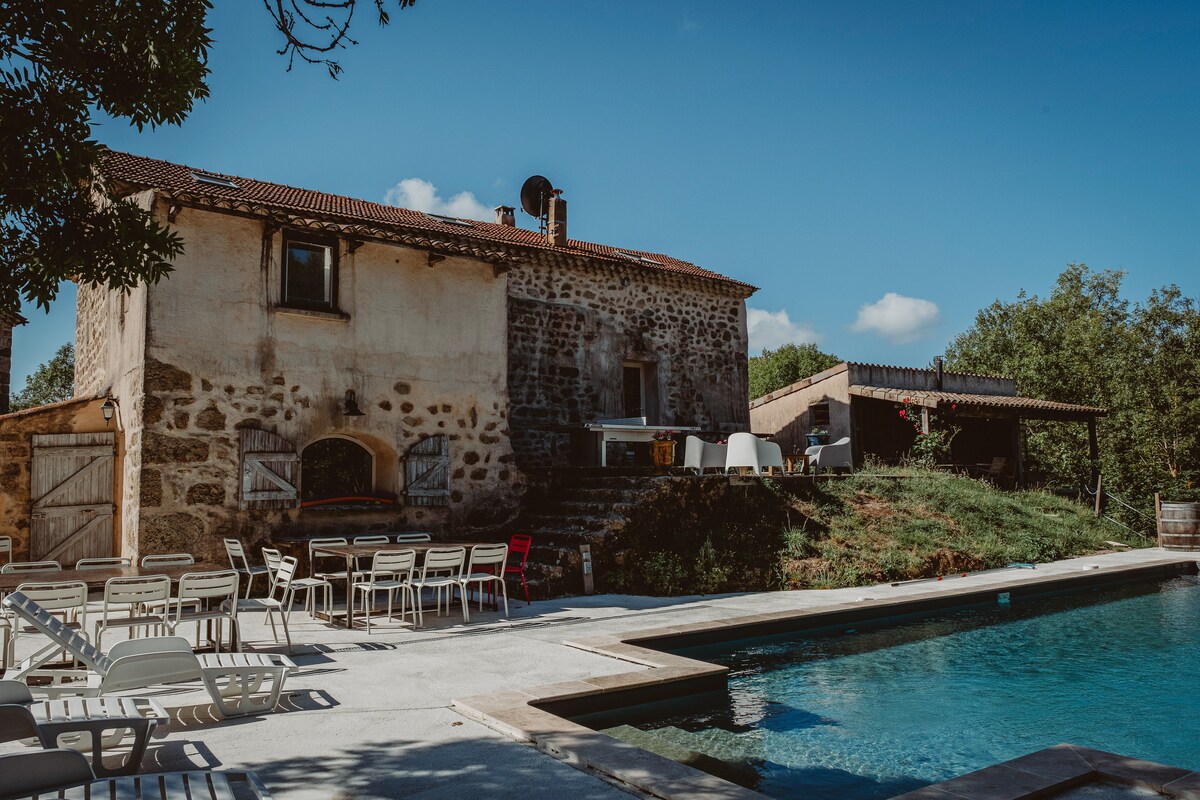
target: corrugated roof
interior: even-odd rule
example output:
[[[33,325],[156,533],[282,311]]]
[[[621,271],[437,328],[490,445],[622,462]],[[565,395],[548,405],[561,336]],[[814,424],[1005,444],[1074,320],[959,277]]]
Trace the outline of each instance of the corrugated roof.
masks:
[[[896,402],[909,402],[913,404],[934,409],[958,405],[970,408],[985,408],[1018,412],[1027,417],[1059,417],[1066,416],[1083,417],[1104,415],[1108,411],[1103,408],[1071,404],[1026,397],[923,390],[902,389],[890,387],[878,387],[853,384],[848,387],[851,395]]]
[[[110,150],[104,158],[104,172],[111,179],[144,189],[151,188],[193,196],[253,205],[301,214],[313,214],[338,218],[348,222],[390,229],[400,228],[535,251],[547,251],[601,260],[626,267],[676,274],[717,281],[753,291],[755,287],[668,255],[573,240],[564,247],[554,247],[538,232],[516,227],[471,220],[448,222],[418,211],[300,188],[256,180]]]

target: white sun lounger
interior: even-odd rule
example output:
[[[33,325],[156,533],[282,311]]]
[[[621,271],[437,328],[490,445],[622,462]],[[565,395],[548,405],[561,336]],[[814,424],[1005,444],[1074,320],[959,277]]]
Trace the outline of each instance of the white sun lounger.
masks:
[[[239,653],[221,653],[196,656],[184,637],[153,637],[122,641],[105,654],[20,592],[14,592],[3,599],[3,605],[28,622],[51,641],[49,645],[13,667],[5,677],[23,682],[32,676],[51,677],[52,685],[30,687],[35,691],[53,697],[68,695],[95,696],[167,683],[202,680],[221,713],[230,716],[272,710],[277,703],[287,676],[297,671],[294,662],[281,654]],[[87,671],[42,669],[43,665],[64,649],[87,667]],[[264,684],[268,684],[265,698],[261,697]],[[87,678],[66,683],[67,678]],[[228,698],[238,698],[235,704]]]
[[[113,798],[136,800],[231,800],[238,798],[252,798],[256,800],[271,800],[271,795],[253,772],[219,772],[197,771],[159,773],[95,780],[87,763],[78,753],[69,750],[54,749],[35,752],[0,755],[0,773],[9,777],[0,788],[0,798],[7,800],[109,800]]]

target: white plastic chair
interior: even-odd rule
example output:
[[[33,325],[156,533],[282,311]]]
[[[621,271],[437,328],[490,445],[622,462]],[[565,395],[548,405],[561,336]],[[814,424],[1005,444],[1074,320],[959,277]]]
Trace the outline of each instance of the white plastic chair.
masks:
[[[160,634],[166,623],[165,615],[149,612],[150,607],[167,609],[170,599],[171,580],[165,576],[123,577],[112,578],[105,582],[103,603],[101,609],[101,619],[96,623],[95,640],[97,648],[101,644],[103,632],[110,628],[128,628],[131,636],[135,636],[138,628],[145,628],[147,636],[151,635],[150,629],[155,628]],[[125,611],[125,615],[110,618],[110,611]]]
[[[818,468],[853,468],[851,441],[850,437],[844,437],[831,444],[813,446],[806,449],[805,454],[808,458],[808,465],[814,468],[814,474]]]
[[[40,561],[36,562],[11,562],[6,564],[0,569],[0,573],[10,574],[15,573],[42,572],[58,572],[62,571],[62,565],[57,561]]]
[[[427,551],[419,578],[413,580],[412,585],[415,593],[418,619],[418,627],[423,627],[423,612],[420,595],[421,591],[426,588],[434,589],[437,599],[437,614],[441,613],[441,599],[443,590],[447,592],[446,608],[448,613],[453,597],[454,588],[459,590],[464,622],[468,622],[469,616],[465,592],[463,592],[461,580],[466,558],[466,549],[462,547],[450,547],[448,548],[433,548]]]
[[[246,576],[246,590],[245,597],[249,598],[254,578],[260,574],[268,575],[268,581],[270,580],[268,567],[264,565],[250,565],[246,556],[244,548],[240,541],[235,538],[224,538],[224,544],[232,569],[241,575]]]
[[[748,468],[752,470],[753,474],[758,475],[768,468],[776,467],[783,471],[783,461],[781,448],[777,444],[762,440],[749,433],[739,432],[730,434],[726,462],[726,470]]]
[[[412,612],[414,626],[416,626],[419,603],[413,588],[412,577],[416,562],[416,552],[412,550],[377,551],[372,560],[371,568],[362,581],[355,582],[353,589],[355,594],[362,593],[362,602],[365,612],[367,634],[371,629],[371,612],[377,591],[387,591],[388,607],[387,619],[392,622],[395,593],[400,590],[401,596],[400,618],[403,623],[407,596],[412,602]]]
[[[141,563],[141,567],[172,566],[185,566],[195,564],[195,559],[193,555],[185,553],[179,553],[175,554],[168,554],[148,555],[143,557]]]
[[[716,469],[724,473],[727,460],[727,446],[706,442],[694,436],[688,436],[685,441],[685,451],[683,467],[697,470],[698,474],[703,474],[706,469]]]
[[[237,601],[239,597],[239,575],[234,569],[214,572],[189,573],[180,577],[175,597],[170,602],[173,609],[167,616],[167,628],[173,635],[179,625],[188,622],[196,622],[198,635],[201,621],[216,621],[216,644],[219,651],[222,635],[222,629],[225,619],[230,621],[231,650],[240,650],[237,614]],[[197,610],[184,611],[183,606],[193,600],[201,603]]]
[[[124,557],[106,557],[104,558],[87,558],[79,559],[75,565],[75,570],[102,569],[111,569],[127,567],[131,566],[131,559]]]
[[[477,584],[479,593],[479,607],[482,612],[484,587],[491,584],[499,584],[504,600],[505,618],[509,616],[506,585],[503,576],[504,567],[507,561],[508,551],[508,544],[475,545],[471,548],[465,572],[461,580],[462,592],[469,593],[472,584]]]

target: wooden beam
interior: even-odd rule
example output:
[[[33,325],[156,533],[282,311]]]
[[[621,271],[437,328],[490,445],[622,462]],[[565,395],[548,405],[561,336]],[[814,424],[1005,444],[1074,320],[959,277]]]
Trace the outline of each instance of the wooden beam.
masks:
[[[1099,470],[1099,461],[1098,442],[1096,424],[1096,419],[1093,417],[1088,419],[1089,460],[1091,468],[1091,485],[1097,486],[1100,473]]]

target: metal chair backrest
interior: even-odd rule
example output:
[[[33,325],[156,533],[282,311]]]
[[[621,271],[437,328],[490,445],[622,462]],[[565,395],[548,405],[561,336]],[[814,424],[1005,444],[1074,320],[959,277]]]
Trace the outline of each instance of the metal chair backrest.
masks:
[[[323,545],[348,545],[347,539],[343,537],[332,537],[330,538],[317,538],[309,541],[309,567],[310,575],[315,573],[314,562],[314,549]],[[329,557],[327,556],[315,556],[318,557]]]
[[[11,559],[12,549],[12,538],[9,536],[0,536],[0,554],[4,554],[6,562]]]
[[[225,570],[212,572],[188,573],[180,577],[175,600],[181,605],[184,600],[229,600],[236,609],[240,576],[236,570]]]
[[[283,557],[281,552],[278,549],[263,547],[261,551],[270,576],[273,582]]]
[[[507,544],[485,544],[473,546],[470,551],[466,574],[472,574],[479,571],[479,567],[485,566],[490,567],[494,565],[504,565],[507,561],[509,548]]]
[[[108,606],[130,605],[154,602],[169,601],[171,582],[167,576],[148,576],[146,577],[116,577],[106,581],[104,589],[104,610],[107,614]]]
[[[520,556],[519,560],[514,559],[509,565],[511,567],[523,567],[527,561],[532,544],[532,537],[526,534],[513,534],[510,539],[509,548],[509,552],[510,556]]]
[[[172,554],[149,555],[142,558],[141,565],[143,567],[153,566],[190,565],[195,564],[195,559],[193,555],[184,553]]]
[[[445,573],[453,577],[461,577],[466,557],[466,548],[461,547],[433,548],[427,551],[421,573],[423,580],[430,576]]]
[[[398,543],[413,543],[430,542],[432,537],[430,533],[415,532],[397,533],[395,540]]]
[[[36,603],[42,608],[48,611],[86,610],[88,586],[82,581],[54,583],[46,582],[32,583],[22,583],[17,587],[17,591]]]
[[[416,553],[413,549],[406,550],[393,550],[379,551],[374,554],[370,571],[372,579],[380,576],[389,575],[411,574],[416,564]]]
[[[367,536],[361,536],[355,537],[352,542],[354,546],[363,545],[388,544],[391,541],[389,536],[385,535],[371,535]]]
[[[110,558],[84,558],[77,561],[75,567],[76,570],[98,569],[107,569],[127,567],[131,566],[131,559],[123,557],[112,557]]]
[[[240,541],[235,538],[223,538],[224,544],[232,569],[242,572],[249,572],[249,567],[244,548]]]
[[[15,573],[38,572],[57,572],[62,571],[62,565],[57,561],[40,561],[36,562],[11,562],[0,568],[0,573],[4,573],[8,574]]]
[[[298,559],[291,556],[281,557],[274,571],[274,576],[268,598],[282,602],[287,600],[290,585],[298,568]],[[275,593],[277,589],[282,593],[276,598]]]

